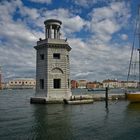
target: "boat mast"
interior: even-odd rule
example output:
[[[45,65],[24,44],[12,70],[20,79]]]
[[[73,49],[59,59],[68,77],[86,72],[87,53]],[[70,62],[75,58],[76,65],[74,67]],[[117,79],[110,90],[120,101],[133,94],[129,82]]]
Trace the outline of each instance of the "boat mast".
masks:
[[[139,81],[138,86],[140,91],[140,6],[139,4],[138,15],[138,31],[139,45],[139,49],[138,47],[139,55]]]

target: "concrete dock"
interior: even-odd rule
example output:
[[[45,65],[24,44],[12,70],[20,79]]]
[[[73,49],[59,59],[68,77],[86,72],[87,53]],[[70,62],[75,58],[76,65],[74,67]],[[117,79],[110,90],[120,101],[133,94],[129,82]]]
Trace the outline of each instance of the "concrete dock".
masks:
[[[67,104],[65,103],[70,104],[86,104],[93,103],[95,101],[105,101],[105,94],[86,94],[82,95],[72,95],[70,99],[68,100],[63,99],[61,100],[48,100],[47,97],[31,97],[30,102],[30,103],[41,104]],[[125,100],[126,98],[125,99],[125,94],[118,94],[114,93],[116,94],[108,94],[108,100]]]
[[[84,99],[82,100],[72,100],[64,101],[65,104],[73,105],[84,104],[91,104],[95,101],[92,99]]]

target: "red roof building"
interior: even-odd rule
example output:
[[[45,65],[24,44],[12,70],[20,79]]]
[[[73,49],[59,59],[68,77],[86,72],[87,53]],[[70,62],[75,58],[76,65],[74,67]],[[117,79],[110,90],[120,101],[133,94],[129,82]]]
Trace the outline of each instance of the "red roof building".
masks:
[[[86,87],[89,89],[98,88],[102,87],[101,86],[101,83],[96,81],[92,82],[88,82]]]
[[[78,88],[78,82],[75,80],[71,80],[71,88],[73,89]]]

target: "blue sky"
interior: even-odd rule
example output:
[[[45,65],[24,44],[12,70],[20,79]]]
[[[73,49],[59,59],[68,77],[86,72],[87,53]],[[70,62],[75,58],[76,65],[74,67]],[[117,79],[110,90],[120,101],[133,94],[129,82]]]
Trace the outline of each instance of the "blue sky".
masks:
[[[2,67],[3,77],[5,80],[12,79],[18,77],[28,77],[35,78],[36,60],[36,53],[33,47],[36,45],[36,41],[40,38],[45,38],[44,29],[44,20],[52,18],[58,19],[62,21],[62,29],[61,27],[62,38],[68,38],[68,42],[72,49],[70,53],[70,57],[71,79],[86,79],[90,81],[96,80],[100,81],[104,79],[113,79],[126,80],[127,76],[131,47],[133,38],[133,34],[135,25],[136,14],[138,13],[138,5],[140,4],[139,0],[0,0],[0,64]]]

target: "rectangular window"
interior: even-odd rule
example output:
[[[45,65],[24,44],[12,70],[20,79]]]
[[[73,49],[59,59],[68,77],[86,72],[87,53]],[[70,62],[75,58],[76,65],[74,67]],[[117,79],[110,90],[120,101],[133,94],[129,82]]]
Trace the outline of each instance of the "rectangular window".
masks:
[[[40,60],[44,60],[44,54],[40,54]]]
[[[54,88],[57,89],[61,88],[61,79],[54,79],[53,82]]]
[[[54,53],[53,56],[54,59],[60,59],[60,53]]]
[[[44,89],[44,79],[40,79],[40,89]]]

